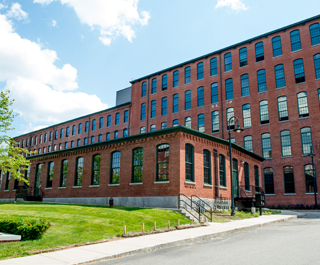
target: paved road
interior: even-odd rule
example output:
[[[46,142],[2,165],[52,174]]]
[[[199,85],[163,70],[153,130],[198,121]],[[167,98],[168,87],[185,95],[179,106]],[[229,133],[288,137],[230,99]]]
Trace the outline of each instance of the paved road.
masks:
[[[308,212],[305,217],[290,221],[234,234],[200,242],[187,244],[170,248],[162,249],[146,253],[95,263],[95,265],[133,265],[137,264],[142,265],[177,265],[181,264],[186,265],[192,265],[197,264],[201,265],[240,264],[269,264],[293,265],[298,264],[320,264],[320,212]]]

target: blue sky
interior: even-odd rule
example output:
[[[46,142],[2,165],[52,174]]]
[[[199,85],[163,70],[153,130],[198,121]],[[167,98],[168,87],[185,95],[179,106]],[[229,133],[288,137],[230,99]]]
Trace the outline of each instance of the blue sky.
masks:
[[[11,97],[15,99],[14,108],[20,114],[14,123],[15,130],[9,133],[14,136],[93,112],[114,106],[116,91],[129,86],[129,81],[151,73],[264,33],[319,14],[319,1],[313,0],[300,1],[290,0],[275,1],[239,0],[151,0],[0,0],[0,89],[11,89]]]

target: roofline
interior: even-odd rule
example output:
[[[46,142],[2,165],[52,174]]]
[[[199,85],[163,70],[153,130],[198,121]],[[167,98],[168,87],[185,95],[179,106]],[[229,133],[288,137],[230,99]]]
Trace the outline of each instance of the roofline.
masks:
[[[131,101],[124,103],[120,105],[116,106],[106,109],[96,112],[92,113],[82,116],[69,120],[56,124],[50,126],[34,131],[17,136],[13,137],[13,139],[20,137],[22,137],[28,135],[32,133],[36,133],[41,131],[46,130],[50,128],[53,128],[57,126],[63,125],[63,124],[78,120],[79,119],[85,118],[90,116],[98,114],[104,112],[112,110],[118,108],[123,107],[123,106],[131,104]]]
[[[132,84],[136,82],[164,72],[169,71],[175,68],[180,67],[187,64],[192,63],[198,60],[209,57],[210,56],[221,53],[224,51],[240,46],[253,41],[270,35],[299,25],[300,24],[304,24],[307,22],[320,18],[320,15],[317,15],[306,19],[286,26],[263,34],[246,40],[232,45],[201,56],[170,67],[139,78],[135,79],[129,82]]]
[[[190,134],[228,146],[229,146],[229,141],[204,133],[198,131],[181,125],[179,126],[173,127],[166,129],[157,130],[157,131],[140,134],[120,138],[96,143],[92,144],[85,145],[78,147],[70,148],[62,150],[55,151],[48,153],[30,156],[26,159],[31,160],[38,158],[55,155],[65,153],[67,153],[79,150],[83,150],[101,146],[110,145],[130,141],[146,138],[153,137],[158,135],[169,134],[176,132],[182,132]],[[265,159],[258,155],[247,150],[240,146],[236,144],[232,143],[232,148],[235,149],[260,161],[264,161]]]

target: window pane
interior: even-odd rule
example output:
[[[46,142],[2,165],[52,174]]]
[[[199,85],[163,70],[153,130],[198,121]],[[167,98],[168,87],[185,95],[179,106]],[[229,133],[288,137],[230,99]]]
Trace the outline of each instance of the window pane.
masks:
[[[255,45],[256,58],[256,62],[259,62],[264,60],[264,55],[263,42],[260,42]]]
[[[298,83],[305,82],[305,76],[304,72],[303,61],[302,59],[298,59],[293,62],[294,66],[295,77],[295,81],[296,85]]]
[[[243,112],[243,127],[251,127],[251,114],[250,105],[248,104],[245,105],[244,104],[242,108]]]
[[[231,53],[228,53],[224,55],[224,56],[225,72],[230,71],[232,70],[232,66]]]
[[[240,67],[246,66],[248,64],[247,59],[247,48],[243,47],[245,48],[240,49],[239,52]]]
[[[291,43],[292,52],[293,51],[300,50],[301,48],[300,37],[299,30],[295,30],[290,33]]]
[[[191,68],[190,67],[186,67],[185,70],[185,84],[187,84],[191,82]]]
[[[143,148],[137,148],[133,150],[133,166],[132,171],[133,177],[132,181],[135,182],[142,182],[143,163]]]
[[[267,91],[266,78],[265,70],[263,68],[261,71],[260,69],[257,73],[258,89],[258,93]]]
[[[199,116],[198,114],[198,131],[203,132],[204,134],[205,130],[205,125],[204,118],[204,114],[200,114]]]
[[[287,130],[285,131],[280,132],[281,140],[282,155],[283,157],[290,156],[292,155],[291,150],[291,146],[290,131]]]
[[[285,193],[295,193],[294,179],[293,168],[292,166],[285,166],[283,169],[284,177]]]
[[[269,133],[264,133],[266,134],[262,134],[261,139],[262,137],[262,154],[263,158],[272,158],[271,146],[271,142],[270,135]]]
[[[197,68],[197,78],[198,80],[203,79],[203,63],[201,62],[202,63],[198,63]]]
[[[244,148],[249,151],[252,152],[253,152],[252,140],[252,136],[248,136],[244,137]]]
[[[319,23],[315,23],[310,26],[310,33],[312,47],[314,45],[316,45],[320,43],[320,36]]]
[[[213,111],[212,114],[212,132],[217,133],[215,132],[219,132],[219,111]]]
[[[230,100],[233,99],[233,81],[231,77],[229,80],[228,78],[225,82],[226,98],[226,100]]]
[[[283,97],[279,97],[278,100],[278,107],[279,117],[279,121],[289,120],[288,119],[288,112],[287,103],[287,99],[284,95]]]
[[[271,168],[265,168],[264,170],[264,174],[265,190],[265,194],[274,194],[274,186],[273,169]]]
[[[210,61],[210,75],[212,76],[217,75],[217,58],[212,58]]]
[[[157,147],[157,181],[162,180],[169,180],[169,145],[167,144],[162,144]]]
[[[275,66],[275,74],[276,84],[276,88],[286,87],[285,86],[285,82],[284,69],[282,64],[280,65]]]
[[[185,147],[186,157],[185,164],[186,162],[185,168],[186,166],[186,180],[192,181],[194,180],[193,171],[193,146],[189,144],[186,144]]]
[[[282,54],[281,40],[280,36],[279,36],[272,38],[273,53],[273,57],[281,56]]]
[[[309,117],[308,103],[307,100],[307,94],[306,92],[302,92],[297,94],[298,106],[299,114],[299,118],[308,117]]]
[[[203,87],[199,87],[197,91],[198,107],[204,106],[204,89]]]
[[[211,159],[210,152],[207,150],[203,150],[203,156],[204,178],[204,183],[211,184],[211,168],[210,157]]]
[[[250,95],[249,94],[249,79],[248,74],[245,74],[241,76],[241,95],[242,97]]]
[[[260,123],[263,124],[269,123],[269,118],[268,105],[268,101],[264,100],[259,103],[260,111]]]

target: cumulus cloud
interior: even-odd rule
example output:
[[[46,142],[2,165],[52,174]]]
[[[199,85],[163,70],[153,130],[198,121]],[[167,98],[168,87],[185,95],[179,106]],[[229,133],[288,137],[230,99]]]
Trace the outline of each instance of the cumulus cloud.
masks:
[[[14,18],[18,20],[27,20],[28,18],[28,13],[22,10],[21,5],[18,3],[13,3],[10,9],[7,13],[7,17]]]
[[[121,35],[131,42],[135,36],[135,32],[132,26],[139,25],[147,25],[150,18],[150,13],[146,11],[138,12],[138,0],[89,0],[91,1],[83,0],[58,0],[62,3],[74,9],[82,24],[85,24],[89,26],[94,30],[99,30],[101,36],[99,38],[102,43],[109,46],[113,39]],[[39,3],[43,5],[50,4],[53,0],[34,0],[34,3]]]
[[[229,7],[234,10],[243,10],[245,11],[249,8],[247,7],[246,7],[244,3],[243,3],[239,0],[218,0],[218,2],[216,6],[215,5],[215,9],[222,7],[226,7],[225,6]]]
[[[0,9],[4,9],[8,7],[4,5],[5,4],[0,3]]]
[[[51,23],[51,26],[56,27],[57,27],[57,21],[53,19]]]

